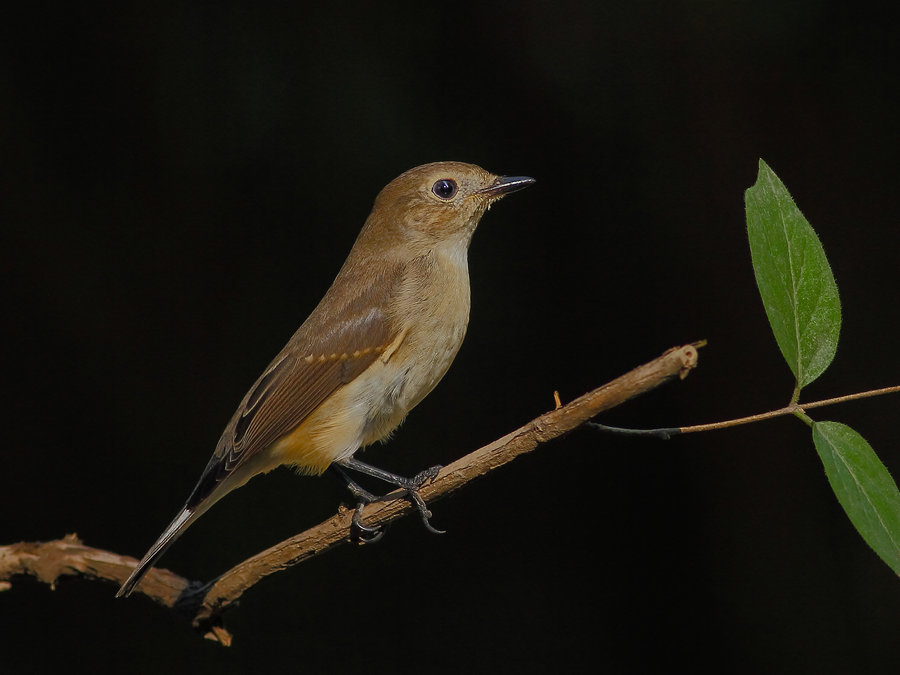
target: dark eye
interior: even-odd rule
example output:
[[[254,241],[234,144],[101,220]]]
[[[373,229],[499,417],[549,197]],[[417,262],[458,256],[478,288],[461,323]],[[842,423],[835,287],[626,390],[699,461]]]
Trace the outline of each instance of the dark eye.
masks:
[[[447,200],[452,198],[457,193],[458,189],[456,182],[451,179],[440,179],[433,184],[432,191],[439,198]]]

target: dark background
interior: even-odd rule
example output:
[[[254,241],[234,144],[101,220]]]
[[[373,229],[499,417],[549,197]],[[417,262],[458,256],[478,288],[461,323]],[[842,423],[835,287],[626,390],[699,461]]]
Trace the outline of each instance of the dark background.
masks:
[[[0,494],[0,543],[53,539],[75,531],[90,545],[140,557],[181,505],[243,393],[321,297],[346,255],[380,187],[411,166],[447,158],[477,163],[496,173],[533,175],[539,183],[495,206],[471,245],[472,315],[466,342],[448,375],[387,446],[367,451],[365,459],[403,473],[450,461],[551,408],[554,389],[567,401],[673,346],[708,338],[696,373],[602,417],[608,423],[637,426],[681,425],[727,419],[785,405],[793,388],[756,295],[745,232],[742,192],[754,182],[760,156],[778,173],[822,238],[841,290],[845,322],[835,363],[804,395],[805,401],[900,383],[898,279],[898,45],[893,21],[858,4],[805,2],[331,3],[213,4],[119,3],[109,7],[33,5],[29,15],[6,15],[0,30],[0,196],[3,320]],[[100,672],[701,672],[898,672],[900,582],[855,533],[830,491],[805,425],[785,419],[663,442],[614,439],[583,430],[537,451],[436,505],[434,523],[449,533],[432,537],[412,518],[397,524],[377,547],[344,547],[260,583],[226,619],[236,641],[229,650],[201,640],[181,618],[142,599],[113,600],[113,584],[66,579],[54,590],[25,579],[0,596],[0,670],[44,673],[83,663]],[[332,514],[345,494],[332,479],[299,478],[282,469],[230,495],[192,528],[163,560],[163,566],[202,580]],[[885,397],[815,411],[812,417],[851,423],[897,474],[896,398]]]

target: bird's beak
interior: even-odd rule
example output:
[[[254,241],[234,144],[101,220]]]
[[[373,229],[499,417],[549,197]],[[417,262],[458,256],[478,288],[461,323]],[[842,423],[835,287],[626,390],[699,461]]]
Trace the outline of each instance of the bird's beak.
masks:
[[[534,178],[523,176],[500,176],[489,186],[479,191],[478,194],[494,199],[500,198],[505,195],[522,189],[536,182]]]

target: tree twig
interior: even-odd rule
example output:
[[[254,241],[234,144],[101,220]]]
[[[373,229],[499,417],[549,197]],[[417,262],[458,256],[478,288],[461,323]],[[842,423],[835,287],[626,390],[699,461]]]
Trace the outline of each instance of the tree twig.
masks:
[[[444,467],[433,480],[421,488],[420,493],[425,502],[434,501],[547,442],[560,437],[580,426],[598,414],[677,377],[683,378],[697,365],[699,343],[669,349],[662,355],[603,386],[536,418],[518,429]],[[185,614],[206,637],[228,645],[232,638],[222,624],[222,613],[261,579],[350,541],[352,512],[342,506],[335,516],[246,560],[207,584],[188,580],[165,569],[152,569],[136,589],[160,604]],[[18,575],[30,575],[52,586],[60,576],[78,575],[122,583],[138,561],[132,558],[84,546],[74,534],[60,540],[42,543],[21,543],[0,547],[0,590],[7,590],[11,579]],[[363,513],[364,523],[369,526],[384,526],[411,511],[412,507],[404,498],[367,505]]]
[[[720,422],[688,426],[678,428],[678,432],[683,434],[721,429],[765,420],[780,416],[802,412],[808,409],[812,409],[871,397],[900,392],[900,386],[892,386],[873,390],[862,392],[806,403],[795,402],[779,409],[767,412]]]
[[[812,420],[805,416],[805,410],[817,408],[851,401],[894,393],[900,393],[900,386],[892,386],[806,403],[795,402],[778,409],[743,417],[712,423],[701,424],[682,427],[670,427],[647,429],[623,428],[605,425],[594,422],[588,422],[587,426],[609,434],[630,437],[652,438],[660,440],[668,440],[678,435],[723,429],[763,421],[777,417],[792,414],[797,416],[811,424]]]

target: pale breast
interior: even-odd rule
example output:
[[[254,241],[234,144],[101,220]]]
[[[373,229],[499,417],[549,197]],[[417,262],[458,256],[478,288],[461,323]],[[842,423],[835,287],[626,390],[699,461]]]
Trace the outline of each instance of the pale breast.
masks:
[[[446,373],[459,350],[466,332],[470,308],[469,281],[465,247],[459,255],[457,251],[435,252],[430,256],[422,259],[410,275],[398,300],[399,315],[405,318],[402,339],[393,352],[378,361],[383,368],[376,378],[380,384],[380,392],[370,392],[381,402],[373,407],[370,422],[367,426],[365,444],[384,439],[400,424],[411,409],[429,394]]]

